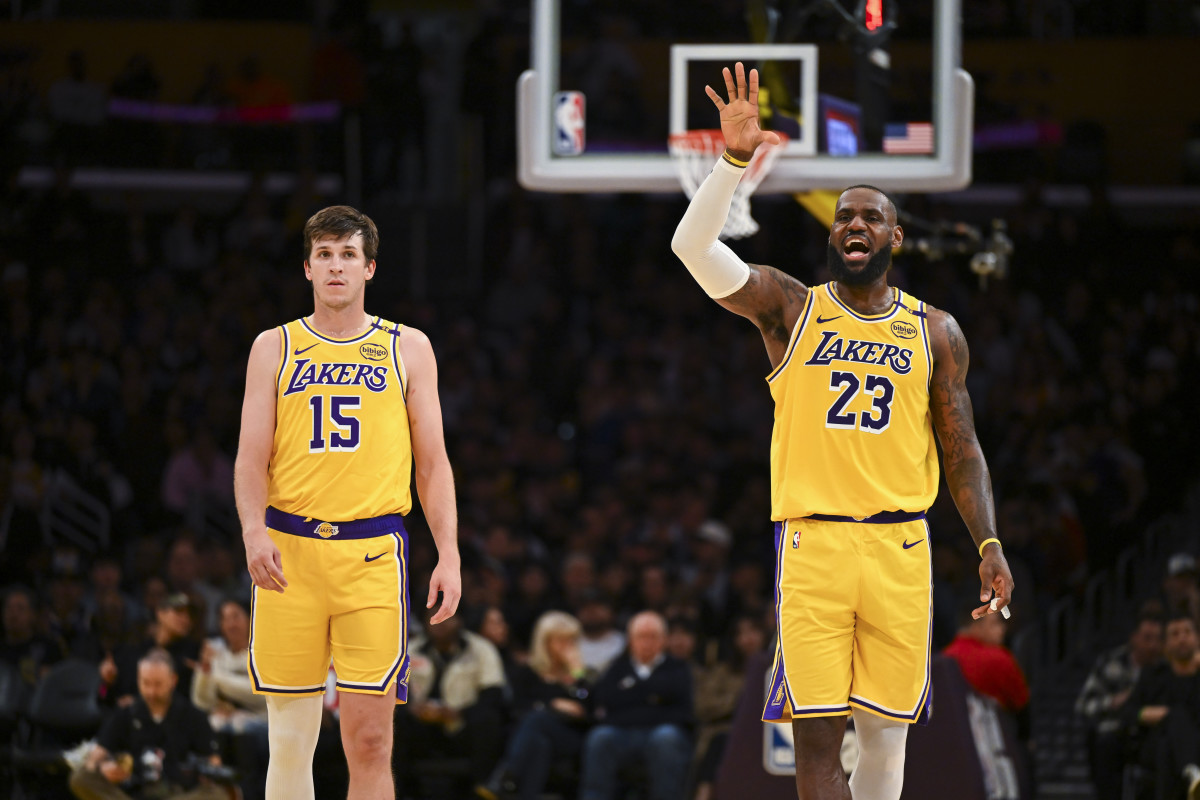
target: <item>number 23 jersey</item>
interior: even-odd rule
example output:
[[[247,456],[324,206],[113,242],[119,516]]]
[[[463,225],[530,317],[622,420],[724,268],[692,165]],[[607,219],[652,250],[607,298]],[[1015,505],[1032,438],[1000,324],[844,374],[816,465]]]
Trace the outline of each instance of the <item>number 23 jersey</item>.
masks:
[[[932,364],[925,304],[893,287],[894,302],[888,311],[874,316],[859,315],[840,299],[831,283],[812,288],[781,363],[767,378],[776,409],[771,447],[772,519],[778,522],[822,513],[863,518],[884,511],[925,511],[936,497],[940,473],[929,404]]]
[[[282,347],[277,379],[276,427],[269,471],[268,503],[280,510],[324,521],[347,521],[389,514],[406,514],[411,508],[412,447],[405,398],[407,377],[398,347],[402,326],[376,317],[366,332],[343,341],[320,334],[303,318],[280,326]]]

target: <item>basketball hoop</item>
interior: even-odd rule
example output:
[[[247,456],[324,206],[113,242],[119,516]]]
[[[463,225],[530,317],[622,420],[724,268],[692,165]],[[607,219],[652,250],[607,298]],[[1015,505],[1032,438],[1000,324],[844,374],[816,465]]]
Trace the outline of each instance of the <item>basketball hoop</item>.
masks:
[[[713,167],[716,160],[725,151],[725,141],[720,129],[700,129],[670,135],[669,148],[681,185],[690,200]],[[720,235],[722,239],[747,237],[757,232],[760,226],[750,217],[749,198],[769,172],[783,151],[788,138],[783,133],[775,131],[781,140],[779,145],[763,144],[757,148],[735,191],[726,223]]]

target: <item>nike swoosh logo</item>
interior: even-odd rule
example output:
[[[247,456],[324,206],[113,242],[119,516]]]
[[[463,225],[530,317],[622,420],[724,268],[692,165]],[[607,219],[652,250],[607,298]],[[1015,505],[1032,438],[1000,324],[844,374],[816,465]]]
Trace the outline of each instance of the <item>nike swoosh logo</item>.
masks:
[[[902,548],[907,550],[916,545],[924,541],[924,539],[921,539],[914,542],[910,543],[906,541],[902,544]]]
[[[827,318],[823,318],[819,315],[816,321],[818,324],[822,324],[833,321],[839,318],[844,315],[836,315],[836,316]]]
[[[365,556],[364,561],[367,562],[371,562],[381,557],[386,554],[386,550],[385,552],[375,556]]]
[[[294,355],[299,355],[317,346],[319,343],[314,344],[302,349],[298,349],[294,350]]]

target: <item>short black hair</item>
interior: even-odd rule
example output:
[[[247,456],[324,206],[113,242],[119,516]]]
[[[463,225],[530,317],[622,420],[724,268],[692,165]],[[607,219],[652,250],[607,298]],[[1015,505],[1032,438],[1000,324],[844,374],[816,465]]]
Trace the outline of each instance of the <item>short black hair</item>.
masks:
[[[1186,621],[1190,623],[1194,631],[1200,630],[1196,620],[1190,613],[1183,611],[1172,611],[1168,616],[1166,622],[1166,626],[1179,621]]]
[[[248,617],[252,616],[252,608],[250,603],[245,597],[240,594],[230,594],[224,596],[218,605],[218,609],[223,608],[226,604],[231,603],[242,609]]]
[[[892,196],[885,191],[873,185],[867,184],[857,184],[846,187],[840,194],[838,199],[847,192],[856,189],[867,189],[878,193],[885,198],[893,216],[894,220],[898,223],[899,219],[899,213],[898,206]]]

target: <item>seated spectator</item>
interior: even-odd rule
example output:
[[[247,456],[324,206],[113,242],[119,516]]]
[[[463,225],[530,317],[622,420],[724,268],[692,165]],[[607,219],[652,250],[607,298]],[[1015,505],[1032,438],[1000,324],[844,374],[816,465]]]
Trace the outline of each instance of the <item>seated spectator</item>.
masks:
[[[248,608],[242,602],[227,599],[220,607],[220,636],[206,641],[195,665],[191,690],[191,700],[196,707],[208,713],[210,725],[217,733],[230,735],[238,769],[242,775],[243,791],[247,799],[263,797],[269,751],[267,732],[267,711],[266,696],[254,694],[247,667],[250,632],[250,616]]]
[[[614,800],[617,796],[620,770],[631,765],[641,765],[645,770],[650,800],[673,800],[683,796],[693,748],[691,734],[693,719],[692,675],[686,663],[666,653],[666,621],[658,613],[643,611],[633,617],[628,624],[628,653],[616,659],[594,685],[592,695],[596,725],[589,732],[584,742],[580,800]]]
[[[563,594],[563,602],[566,608],[575,610],[588,595],[596,590],[597,579],[594,559],[588,552],[575,551],[567,554],[562,560],[560,572],[560,582]]]
[[[87,635],[76,640],[71,649],[72,655],[97,664],[108,657],[121,647],[131,645],[140,639],[139,628],[130,623],[125,595],[116,590],[104,590],[96,595],[91,620],[91,629]]]
[[[219,787],[197,777],[188,760],[198,757],[213,765],[220,765],[216,739],[204,714],[176,692],[177,677],[171,655],[161,648],[154,648],[141,658],[137,667],[138,699],[129,706],[119,709],[106,719],[83,766],[72,772],[69,783],[72,793],[82,800],[226,800],[226,792]]]
[[[1175,613],[1168,618],[1165,629],[1165,659],[1143,668],[1122,712],[1122,723],[1131,734],[1137,762],[1154,776],[1154,782],[1160,797],[1195,797],[1200,785],[1200,665],[1197,659],[1200,643],[1195,620],[1187,613]]]
[[[1000,614],[987,614],[977,619],[971,618],[971,611],[979,604],[969,594],[962,605],[958,634],[942,652],[957,662],[967,683],[979,693],[992,698],[1003,708],[1013,714],[1021,713],[1029,703],[1029,688],[1023,672],[1011,651],[1003,645],[1006,630],[1004,621]]]
[[[695,710],[698,727],[696,749],[698,756],[695,778],[696,790],[693,800],[709,800],[712,796],[717,772],[728,735],[728,731],[745,683],[746,665],[751,657],[765,648],[769,637],[762,616],[748,612],[735,618],[733,626],[733,648],[729,656],[709,665],[701,665],[695,672]]]
[[[1076,704],[1076,710],[1087,722],[1087,745],[1092,781],[1098,800],[1121,800],[1126,738],[1121,723],[1121,712],[1142,670],[1160,660],[1163,654],[1163,623],[1161,615],[1152,610],[1143,610],[1127,642],[1101,655],[1088,675]]]
[[[408,786],[414,761],[440,756],[469,758],[471,785],[484,783],[496,764],[502,751],[502,722],[506,684],[500,657],[494,645],[479,635],[463,629],[459,614],[436,625],[425,624],[425,632],[414,637],[409,646],[411,665],[408,700],[396,716],[396,730],[393,759],[403,787]]]
[[[524,661],[525,653],[514,654],[511,645],[510,630],[502,609],[495,605],[489,605],[482,608],[475,621],[470,627],[477,633],[495,646],[502,662],[506,683],[512,686],[514,673],[519,669],[518,660]]]
[[[582,629],[580,644],[580,651],[583,665],[592,675],[598,675],[606,669],[610,662],[625,650],[625,635],[614,627],[614,608],[599,592],[593,592],[583,598],[577,610]]]
[[[86,588],[82,554],[73,548],[57,548],[54,554],[50,581],[47,587],[46,603],[43,609],[43,620],[47,635],[58,640],[68,649],[88,634],[88,611],[83,600]]]
[[[0,642],[0,661],[11,665],[20,676],[23,685],[31,691],[48,669],[64,657],[62,643],[37,633],[37,599],[30,589],[22,586],[12,586],[4,593],[3,610],[3,638]]]
[[[174,661],[175,672],[179,679],[176,689],[182,697],[187,698],[190,692],[193,670],[192,665],[199,659],[200,643],[190,635],[193,626],[188,595],[180,593],[165,596],[156,607],[156,618],[149,637],[137,643],[120,647],[100,664],[100,672],[103,683],[102,690],[106,699],[119,705],[127,705],[133,701],[137,688],[137,665],[147,652],[154,648],[161,648],[170,654]]]
[[[476,787],[476,794],[489,800],[495,800],[511,786],[519,800],[535,800],[541,796],[556,758],[578,757],[589,716],[587,701],[589,692],[579,650],[580,622],[565,612],[549,611],[542,615],[535,625],[529,663],[516,669],[512,683],[512,704],[518,720],[504,757],[485,785]]]
[[[720,635],[727,621],[726,610],[729,603],[730,579],[729,555],[732,547],[732,532],[727,525],[717,520],[707,519],[698,526],[689,539],[693,562],[683,570],[682,581],[700,609],[701,632],[706,635]]]
[[[690,665],[693,669],[693,673],[699,665],[695,661],[697,657],[698,634],[696,624],[692,619],[682,615],[673,615],[668,619],[667,628],[668,628],[666,650],[670,655]]]
[[[520,569],[517,580],[507,598],[504,613],[513,635],[517,641],[531,641],[533,627],[537,619],[545,609],[560,607],[547,567],[539,561],[530,561]]]
[[[1200,618],[1200,575],[1198,575],[1195,557],[1186,552],[1177,552],[1168,559],[1166,571],[1162,584],[1162,598],[1168,614],[1179,613],[1186,613],[1196,618]]]
[[[209,632],[217,632],[219,608],[224,596],[206,580],[204,561],[198,544],[189,536],[181,536],[173,541],[167,553],[165,574],[170,592],[177,594],[181,593],[188,596],[193,622],[200,624],[194,631],[199,639]]]

